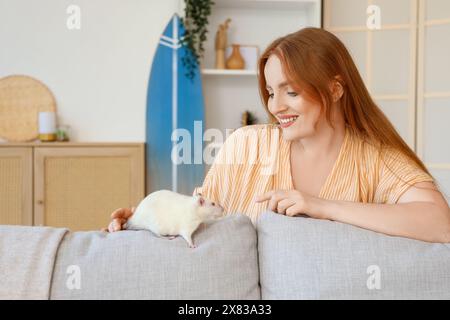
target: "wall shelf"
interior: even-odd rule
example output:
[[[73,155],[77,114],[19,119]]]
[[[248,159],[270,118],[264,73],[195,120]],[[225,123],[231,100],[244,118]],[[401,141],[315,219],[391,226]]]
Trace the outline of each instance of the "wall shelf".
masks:
[[[216,8],[226,8],[249,9],[280,9],[285,10],[298,9],[302,9],[308,6],[316,5],[317,0],[215,0]]]
[[[202,74],[205,75],[223,75],[242,76],[256,76],[257,74],[256,70],[238,70],[218,69],[202,69]]]
[[[256,47],[258,48],[258,58],[273,40],[308,26],[321,27],[322,7],[322,0],[215,0],[209,19],[207,39],[204,44],[205,52],[200,62],[205,106],[205,129],[218,129],[225,137],[227,130],[240,128],[242,116],[245,111],[250,111],[257,119],[257,123],[266,123],[269,119],[266,111],[261,100],[258,84],[258,71],[254,65],[245,70],[216,69],[215,39],[218,28],[229,18],[231,19],[227,33],[227,49],[233,44]],[[183,14],[184,1],[180,0],[180,10]],[[225,58],[229,57],[229,50],[227,50]]]

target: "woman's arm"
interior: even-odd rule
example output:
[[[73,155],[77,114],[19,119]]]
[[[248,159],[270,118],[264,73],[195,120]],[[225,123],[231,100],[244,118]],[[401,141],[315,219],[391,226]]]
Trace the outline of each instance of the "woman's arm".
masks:
[[[350,224],[363,228],[390,235],[406,237],[424,241],[450,243],[450,209],[440,192],[429,182],[420,182],[409,188],[400,198],[396,204],[380,204],[327,200],[306,195],[296,190],[272,192],[265,194],[256,200],[261,201],[269,200],[269,209],[275,211],[292,216],[304,213],[315,218],[327,219]]]
[[[450,242],[450,210],[446,202],[438,190],[428,190],[416,188],[421,187],[434,188],[433,184],[429,182],[422,182],[410,187],[400,198],[396,204],[386,204],[356,203],[344,201],[328,201],[321,199],[315,199],[311,202],[312,206],[311,210],[326,215],[328,219],[351,224],[364,228],[391,235],[412,238],[419,240],[433,242],[442,242],[446,243]]]

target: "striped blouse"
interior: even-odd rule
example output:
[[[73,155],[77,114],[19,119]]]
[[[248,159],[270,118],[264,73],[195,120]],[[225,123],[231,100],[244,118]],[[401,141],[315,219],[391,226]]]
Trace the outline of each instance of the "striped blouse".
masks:
[[[272,190],[290,190],[294,189],[291,173],[290,154],[290,141],[283,140],[281,129],[273,124],[264,124],[243,127],[236,130],[228,138],[218,153],[212,166],[207,174],[201,187],[195,188],[194,193],[200,192],[207,198],[219,203],[224,207],[225,214],[242,213],[248,215],[254,223],[259,214],[267,208],[268,202],[254,203],[253,197]],[[324,199],[371,203],[396,203],[402,194],[413,184],[426,181],[433,181],[432,177],[425,172],[413,162],[396,150],[381,153],[374,147],[352,132],[351,128],[346,127],[344,140],[335,163],[320,192],[319,197]]]

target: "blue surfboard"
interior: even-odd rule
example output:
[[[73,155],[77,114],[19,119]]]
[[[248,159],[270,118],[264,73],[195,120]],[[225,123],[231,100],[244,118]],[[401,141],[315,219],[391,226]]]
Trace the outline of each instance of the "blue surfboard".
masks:
[[[160,39],[152,64],[147,93],[146,126],[146,178],[147,194],[157,190],[166,189],[184,194],[191,195],[195,187],[201,186],[204,176],[203,154],[204,108],[204,102],[200,72],[197,65],[193,78],[188,78],[186,68],[181,60],[189,49],[181,45],[180,40],[184,33],[184,27],[178,15],[174,14],[167,25]]]

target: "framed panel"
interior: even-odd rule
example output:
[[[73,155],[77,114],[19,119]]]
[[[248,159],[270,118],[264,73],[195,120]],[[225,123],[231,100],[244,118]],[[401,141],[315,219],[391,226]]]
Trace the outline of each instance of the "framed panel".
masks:
[[[446,198],[447,201],[450,205],[450,167],[449,165],[449,169],[441,169],[429,168],[430,172],[437,181],[439,187],[441,191]]]
[[[98,230],[108,224],[111,212],[117,208],[136,206],[144,195],[143,149],[139,148],[108,147],[82,148],[60,147],[62,148],[35,148],[35,224],[57,227],[67,227],[73,230]]]
[[[426,0],[425,3],[425,18],[427,21],[432,20],[450,19],[450,1],[448,0]]]
[[[448,98],[441,98],[425,99],[423,114],[423,160],[428,163],[450,163],[450,97]]]
[[[367,36],[366,32],[335,32],[335,34],[345,45],[349,51],[363,79],[366,80],[366,72],[367,40]]]
[[[372,0],[372,4],[379,6],[381,11],[381,21],[382,25],[390,25],[407,24],[411,23],[410,6],[415,5],[415,1],[407,0]]]
[[[414,148],[413,141],[415,140],[410,135],[410,123],[407,117],[404,115],[408,113],[409,106],[407,101],[391,100],[377,100],[376,103],[382,110],[389,119],[403,139],[406,141],[411,148]]]
[[[326,28],[343,27],[365,27],[367,17],[366,12],[368,4],[368,1],[360,0],[326,0],[325,7],[328,11],[329,17],[326,22],[327,23]]]
[[[450,93],[450,83],[449,79],[450,71],[450,20],[448,24],[427,26],[424,33],[424,48],[425,80],[425,93],[446,92]]]
[[[430,0],[419,0],[419,11],[418,80],[418,93],[417,112],[418,116],[417,135],[417,147],[419,156],[430,166],[450,167],[450,130],[449,126],[450,116],[450,85],[448,78],[450,71],[450,65],[448,61],[450,54],[450,44],[445,40],[450,38],[450,5],[448,1]]]
[[[15,225],[32,225],[33,221],[32,204],[32,183],[33,179],[32,158],[32,148],[22,148],[0,147],[0,224]]]

